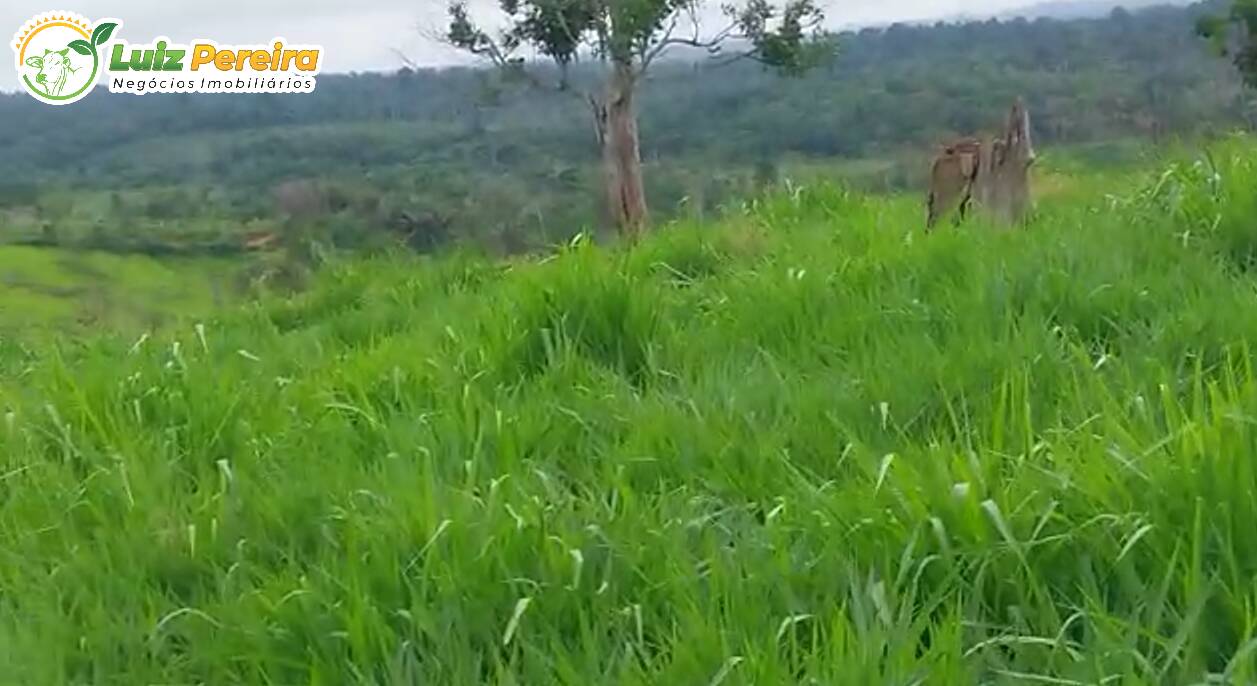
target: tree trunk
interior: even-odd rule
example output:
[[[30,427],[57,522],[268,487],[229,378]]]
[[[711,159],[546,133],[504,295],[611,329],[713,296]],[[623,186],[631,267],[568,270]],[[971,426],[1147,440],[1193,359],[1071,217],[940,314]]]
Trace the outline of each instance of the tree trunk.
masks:
[[[631,63],[616,62],[611,73],[605,98],[602,102],[593,102],[598,137],[602,152],[605,191],[608,214],[622,235],[635,240],[644,232],[649,219],[641,167],[637,118],[634,101],[636,78]]]
[[[973,193],[975,204],[998,223],[1006,225],[1017,225],[1026,217],[1030,208],[1029,171],[1036,158],[1031,139],[1028,112],[1019,98],[1010,112],[1003,136],[982,147]]]

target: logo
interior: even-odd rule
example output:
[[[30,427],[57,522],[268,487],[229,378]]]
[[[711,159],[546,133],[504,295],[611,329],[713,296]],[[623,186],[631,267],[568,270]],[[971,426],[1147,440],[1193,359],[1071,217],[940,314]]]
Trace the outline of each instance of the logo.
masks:
[[[111,40],[123,22],[112,18],[93,21],[72,12],[47,12],[32,18],[15,34],[13,45],[20,82],[33,97],[47,104],[64,105],[78,101],[91,92],[103,75],[111,92],[141,95],[148,93],[312,93],[321,67],[323,51],[319,45],[289,45],[280,37],[265,45],[224,45],[208,39],[199,39],[185,46],[160,36],[147,43],[129,44],[126,40]]]
[[[67,12],[49,12],[31,18],[15,36],[13,46],[16,56],[16,64],[21,83],[32,96],[45,103],[56,105],[70,104],[86,96],[96,84],[102,69],[102,56],[100,50],[121,22],[114,19],[103,19],[93,24],[80,15]]]

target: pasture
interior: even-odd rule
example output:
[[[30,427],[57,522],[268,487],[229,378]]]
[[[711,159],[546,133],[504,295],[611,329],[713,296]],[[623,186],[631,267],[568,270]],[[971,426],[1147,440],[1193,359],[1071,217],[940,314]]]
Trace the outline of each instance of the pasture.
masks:
[[[668,225],[632,251],[578,239],[547,256],[496,261],[467,255],[353,260],[325,269],[311,289],[136,335],[65,337],[44,346],[0,350],[0,681],[17,684],[266,683],[273,684],[873,684],[1142,684],[1249,683],[1257,677],[1257,392],[1252,343],[1257,337],[1252,143],[1237,141],[1214,150],[1213,162],[1162,162],[1119,184],[1060,184],[1023,232],[975,225],[924,236],[919,197],[872,197],[820,184],[787,185],[712,222]],[[186,271],[127,263],[171,309],[191,309],[208,298]],[[5,251],[7,279],[44,254]],[[69,279],[66,264],[38,270]]]

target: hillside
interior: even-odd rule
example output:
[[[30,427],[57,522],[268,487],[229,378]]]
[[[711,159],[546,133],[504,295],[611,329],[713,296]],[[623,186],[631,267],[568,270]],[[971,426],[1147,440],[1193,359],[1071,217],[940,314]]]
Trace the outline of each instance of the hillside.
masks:
[[[1008,19],[1019,17],[1034,19],[1042,18],[1066,20],[1085,18],[1102,18],[1116,10],[1137,11],[1154,7],[1185,5],[1193,4],[1194,0],[1050,0],[1046,2],[1038,2],[999,14],[1000,18]]]
[[[1253,681],[1257,503],[1254,260],[1253,142],[1236,142],[1213,151],[1219,167],[1188,161],[1148,168],[1141,183],[1059,183],[1026,231],[996,232],[978,225],[923,236],[916,199],[874,198],[826,187],[794,187],[746,204],[716,225],[678,223],[631,251],[576,242],[548,258],[491,261],[464,256],[354,261],[326,271],[312,290],[149,338],[92,339],[33,349],[0,348],[0,672],[9,683],[618,684],[949,683],[1247,683]]]
[[[21,94],[0,95],[0,156],[10,167],[0,178],[0,240],[120,252],[221,254],[253,234],[289,230],[274,190],[293,180],[319,184],[320,202],[310,202],[301,232],[317,235],[324,244],[355,251],[398,242],[399,235],[419,235],[416,251],[455,242],[475,245],[500,253],[518,253],[566,240],[600,222],[597,157],[587,107],[573,99],[556,98],[491,72],[464,68],[321,77],[317,92],[307,96],[170,95],[154,99],[97,93],[71,108],[49,109]],[[1201,5],[1157,8],[1085,21],[1018,20],[869,29],[841,34],[837,61],[800,79],[783,79],[748,62],[725,67],[662,61],[642,90],[641,109],[646,181],[655,216],[703,219],[772,183],[809,169],[869,191],[920,189],[928,150],[940,140],[997,126],[1015,96],[1027,97],[1039,144],[1091,147],[1103,161],[1125,161],[1138,145],[1207,136],[1248,125],[1254,114],[1229,64],[1211,53],[1191,29],[1197,16],[1222,0]]]
[[[157,328],[194,313],[207,314],[239,300],[240,281],[247,281],[248,273],[243,266],[226,260],[206,258],[176,259],[157,259],[143,255],[125,256],[101,252],[66,251],[24,246],[0,246],[0,336],[32,343],[41,339],[91,331],[140,332]]]

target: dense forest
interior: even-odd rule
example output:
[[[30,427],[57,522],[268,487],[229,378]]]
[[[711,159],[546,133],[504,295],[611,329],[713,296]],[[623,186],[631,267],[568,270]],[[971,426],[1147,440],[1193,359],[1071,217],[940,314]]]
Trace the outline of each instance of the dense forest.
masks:
[[[0,156],[9,166],[0,183],[3,240],[124,250],[204,252],[238,250],[247,237],[289,233],[298,225],[330,245],[352,247],[405,241],[422,250],[457,239],[509,252],[564,238],[598,222],[596,154],[588,111],[580,102],[545,93],[486,69],[448,68],[326,76],[312,95],[110,95],[102,89],[74,107],[48,108],[21,94],[0,94]],[[1039,144],[1085,146],[1101,157],[1113,142],[1198,135],[1251,124],[1256,114],[1233,72],[1191,30],[1197,16],[1221,6],[1213,2],[1187,7],[1155,7],[1134,12],[1119,9],[1100,19],[1025,19],[871,29],[840,34],[837,60],[804,76],[784,79],[751,63],[717,65],[678,58],[660,65],[644,88],[641,112],[648,189],[657,213],[708,212],[784,175],[810,168],[881,190],[916,186],[928,147],[946,137],[994,127],[1014,96],[1027,98]]]

